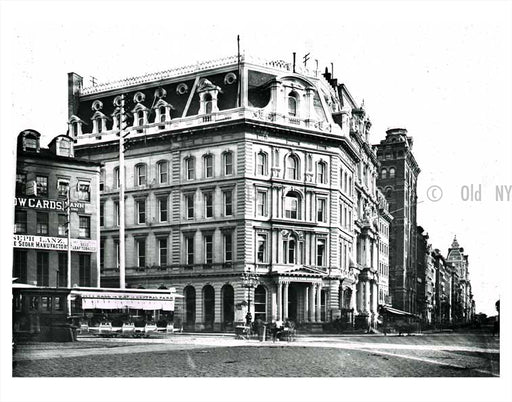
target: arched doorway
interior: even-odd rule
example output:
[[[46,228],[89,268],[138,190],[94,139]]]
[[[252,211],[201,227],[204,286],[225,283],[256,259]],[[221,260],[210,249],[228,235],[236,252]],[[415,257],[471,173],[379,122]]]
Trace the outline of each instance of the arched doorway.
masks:
[[[267,321],[267,317],[266,313],[267,309],[267,293],[265,288],[262,284],[256,287],[254,294],[254,320],[258,319],[258,318],[265,322]]]
[[[193,328],[195,324],[196,310],[196,292],[194,287],[189,285],[184,288],[185,304],[185,324],[187,328]]]
[[[203,287],[203,301],[204,321],[205,329],[212,331],[214,322],[215,314],[214,316],[215,308],[215,293],[214,289],[211,285],[207,285]]]
[[[234,290],[232,286],[228,284],[223,286],[221,291],[222,295],[222,320],[223,326],[222,324],[224,330],[233,330],[234,314]]]
[[[298,306],[298,296],[297,285],[293,283],[289,285],[288,294],[288,317],[282,317],[285,319],[287,318],[292,321],[297,322],[298,312],[297,314]]]

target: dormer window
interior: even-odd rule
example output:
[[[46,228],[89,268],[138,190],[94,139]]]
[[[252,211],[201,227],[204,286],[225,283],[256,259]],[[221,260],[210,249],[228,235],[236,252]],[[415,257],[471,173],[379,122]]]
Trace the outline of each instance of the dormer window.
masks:
[[[212,112],[213,103],[212,102],[212,97],[209,93],[204,96],[205,114],[211,114]]]
[[[199,85],[199,87],[197,91],[199,95],[200,101],[199,114],[208,114],[215,113],[219,111],[217,101],[219,93],[222,93],[221,88],[215,85],[207,79],[203,79]]]
[[[25,149],[28,151],[36,151],[37,149],[37,139],[31,136],[26,136],[25,139]]]
[[[136,115],[136,121],[135,119],[136,125],[137,126],[143,126],[144,124],[144,115],[143,111],[138,111]]]
[[[295,92],[291,92],[288,96],[288,115],[291,116],[295,117],[297,116],[298,108],[298,98],[296,93]]]
[[[162,106],[158,109],[160,113],[160,117],[159,121],[163,123],[164,122],[166,121],[166,108]]]

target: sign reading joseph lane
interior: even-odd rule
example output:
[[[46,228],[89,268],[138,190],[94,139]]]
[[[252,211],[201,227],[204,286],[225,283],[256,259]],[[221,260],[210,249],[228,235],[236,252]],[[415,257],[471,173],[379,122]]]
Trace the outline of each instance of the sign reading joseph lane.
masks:
[[[65,238],[44,236],[26,235],[13,235],[13,247],[20,248],[29,248],[55,250],[67,250],[67,239]],[[92,252],[97,252],[97,240],[71,239],[71,251]]]

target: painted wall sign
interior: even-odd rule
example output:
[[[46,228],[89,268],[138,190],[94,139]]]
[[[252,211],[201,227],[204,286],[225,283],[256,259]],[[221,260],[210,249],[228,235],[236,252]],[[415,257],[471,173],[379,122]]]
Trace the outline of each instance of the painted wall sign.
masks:
[[[15,197],[15,206],[46,210],[65,211],[67,206],[67,200],[56,200],[35,198]],[[85,211],[85,203],[73,201],[70,203],[71,211],[81,213]]]
[[[67,251],[67,238],[45,236],[25,235],[13,235],[13,247],[20,248],[29,248]],[[71,238],[71,251],[88,252],[97,252],[97,240],[77,239]]]

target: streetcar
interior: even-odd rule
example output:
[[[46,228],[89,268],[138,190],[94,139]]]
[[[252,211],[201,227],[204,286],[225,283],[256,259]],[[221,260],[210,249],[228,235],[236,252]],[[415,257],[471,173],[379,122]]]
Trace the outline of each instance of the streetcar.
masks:
[[[175,299],[183,296],[176,294],[175,289],[132,289],[79,287],[67,288],[57,288],[36,286],[28,284],[13,283],[12,307],[13,311],[13,339],[14,343],[25,340],[66,342],[76,340],[78,334],[87,334],[100,337],[114,337],[118,336],[147,337],[160,332],[174,332],[174,313]]]

